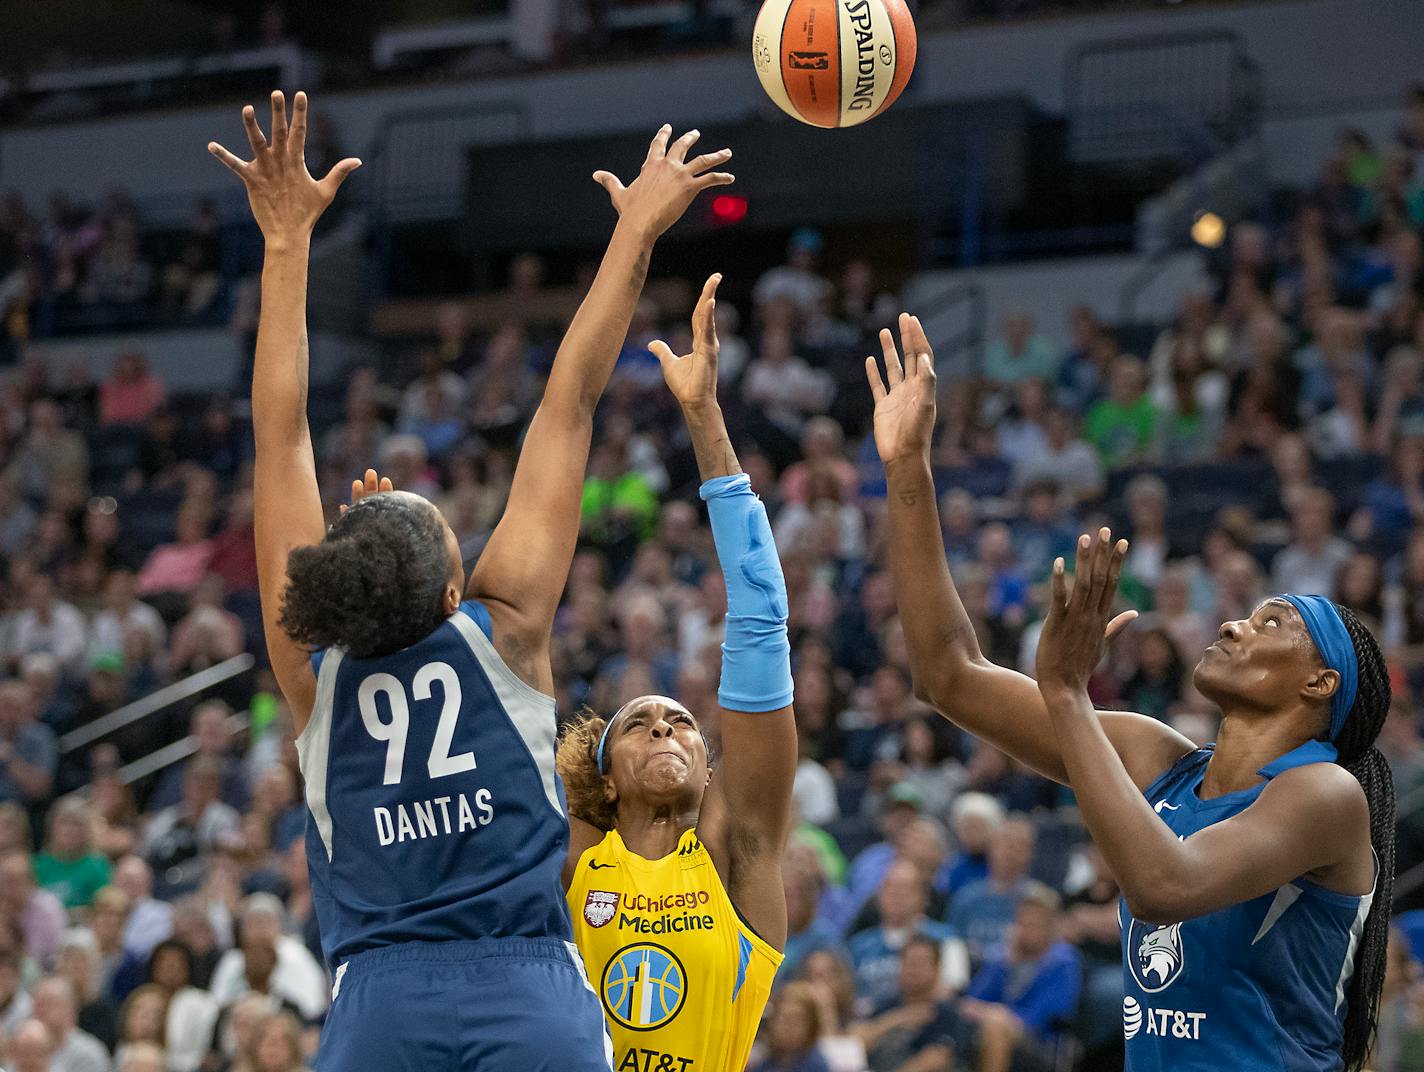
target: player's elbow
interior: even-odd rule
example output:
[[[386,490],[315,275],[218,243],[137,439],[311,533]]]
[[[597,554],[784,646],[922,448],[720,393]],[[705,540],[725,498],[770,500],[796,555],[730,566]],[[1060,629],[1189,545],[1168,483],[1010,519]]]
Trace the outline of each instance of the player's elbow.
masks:
[[[1182,887],[1160,877],[1154,877],[1138,882],[1124,882],[1122,892],[1133,918],[1144,923],[1165,925],[1180,922],[1189,915],[1188,897],[1184,896]]]

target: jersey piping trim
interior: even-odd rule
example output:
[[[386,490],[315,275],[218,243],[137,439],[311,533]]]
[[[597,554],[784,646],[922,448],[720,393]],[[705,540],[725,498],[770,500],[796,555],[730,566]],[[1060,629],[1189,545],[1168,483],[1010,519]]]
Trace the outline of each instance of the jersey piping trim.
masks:
[[[539,774],[544,793],[550,806],[561,819],[566,817],[558,792],[555,768],[556,726],[556,699],[539,692],[517,677],[502,660],[492,643],[469,614],[458,612],[448,620],[462,636],[487,677],[508,719],[522,740]]]
[[[334,649],[325,653],[320,662],[316,697],[308,724],[296,739],[299,764],[306,786],[305,792],[307,805],[330,862],[333,856],[333,823],[326,801],[330,744],[335,689],[340,668],[346,655],[342,650]]]

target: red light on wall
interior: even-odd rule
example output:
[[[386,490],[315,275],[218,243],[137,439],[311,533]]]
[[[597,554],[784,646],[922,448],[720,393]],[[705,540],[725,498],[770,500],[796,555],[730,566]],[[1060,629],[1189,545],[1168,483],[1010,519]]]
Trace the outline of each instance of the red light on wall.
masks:
[[[724,194],[713,198],[710,206],[713,222],[718,225],[728,225],[738,223],[748,215],[748,202],[746,198],[738,195]]]

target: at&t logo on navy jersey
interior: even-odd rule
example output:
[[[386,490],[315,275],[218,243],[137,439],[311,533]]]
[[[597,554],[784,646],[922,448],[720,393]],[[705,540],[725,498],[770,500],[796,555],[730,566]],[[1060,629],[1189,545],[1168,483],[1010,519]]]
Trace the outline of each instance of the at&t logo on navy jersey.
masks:
[[[1146,993],[1157,993],[1169,987],[1181,974],[1185,965],[1181,934],[1181,924],[1159,925],[1142,922],[1134,919],[1131,924],[1128,942],[1128,960],[1135,980]]]

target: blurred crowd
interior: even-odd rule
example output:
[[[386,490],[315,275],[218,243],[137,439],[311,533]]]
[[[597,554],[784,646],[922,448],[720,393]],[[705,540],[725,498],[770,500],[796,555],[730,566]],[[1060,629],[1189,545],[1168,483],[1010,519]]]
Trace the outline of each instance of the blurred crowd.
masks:
[[[289,717],[263,665],[252,540],[250,432],[231,398],[172,394],[139,352],[123,353],[104,377],[23,359],[0,376],[0,661],[0,1058],[24,1072],[298,1071],[309,1058],[328,998],[301,841],[305,815]],[[1211,263],[1213,287],[1182,296],[1178,317],[1145,333],[1076,308],[1063,334],[1011,311],[969,376],[944,377],[934,461],[947,556],[986,655],[1007,666],[1031,668],[1048,567],[1084,527],[1107,521],[1134,541],[1122,597],[1143,612],[1092,684],[1097,702],[1156,715],[1199,742],[1214,737],[1215,711],[1192,689],[1190,669],[1219,626],[1274,590],[1322,591],[1365,615],[1390,654],[1396,701],[1381,740],[1400,792],[1400,876],[1424,861],[1424,753],[1414,699],[1424,685],[1424,190],[1424,90],[1414,91],[1397,139],[1378,147],[1349,131],[1283,220],[1237,222]],[[721,397],[742,463],[768,507],[787,579],[801,754],[795,792],[799,823],[784,861],[791,939],[754,1066],[763,1072],[1003,1070],[1018,1038],[1017,1068],[1110,1067],[1120,1058],[1121,973],[1114,880],[1074,819],[1071,795],[941,720],[915,699],[888,571],[883,475],[870,438],[863,360],[899,306],[871,263],[837,258],[819,233],[799,230],[742,302],[718,301]],[[696,491],[696,460],[646,343],[658,336],[686,352],[685,313],[643,301],[601,410],[585,488],[581,541],[555,628],[553,654],[560,711],[609,710],[638,693],[672,693],[698,715],[715,747],[723,587]],[[313,415],[319,474],[332,513],[366,463],[441,505],[472,561],[501,514],[520,440],[564,325],[513,318],[486,331],[450,308],[424,340],[391,343],[390,361],[351,370]],[[62,199],[43,225],[10,203],[0,233],[29,243],[0,280],[64,263],[67,300],[82,301],[106,245],[134,232],[119,201],[66,228]],[[1392,951],[1377,1069],[1424,1068],[1424,1000],[1414,916],[1404,913]],[[103,718],[194,673],[212,669],[221,681],[133,720]],[[1401,879],[1399,909],[1424,907],[1417,882]],[[521,286],[540,287],[537,258],[520,259]],[[33,315],[34,291],[6,315]]]

